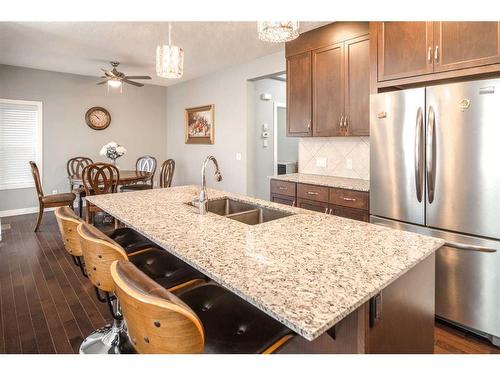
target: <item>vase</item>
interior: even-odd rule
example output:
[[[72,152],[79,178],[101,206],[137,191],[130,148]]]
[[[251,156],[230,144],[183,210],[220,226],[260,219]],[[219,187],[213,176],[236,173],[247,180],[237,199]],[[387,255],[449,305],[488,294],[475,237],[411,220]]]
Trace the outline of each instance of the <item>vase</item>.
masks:
[[[117,168],[118,170],[119,168],[119,166],[117,162],[117,159],[111,159],[111,164]]]

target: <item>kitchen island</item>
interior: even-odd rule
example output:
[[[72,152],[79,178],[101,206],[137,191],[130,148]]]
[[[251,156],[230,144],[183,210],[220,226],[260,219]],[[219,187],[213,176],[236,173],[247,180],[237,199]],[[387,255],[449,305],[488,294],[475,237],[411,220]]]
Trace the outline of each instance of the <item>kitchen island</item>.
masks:
[[[285,325],[298,334],[296,342],[289,345],[290,351],[315,352],[432,352],[432,335],[434,312],[434,253],[445,242],[433,238],[256,199],[236,194],[208,189],[209,200],[225,197],[282,211],[290,215],[257,225],[250,225],[210,212],[201,216],[196,208],[189,204],[199,191],[197,185],[86,197],[89,201],[132,228]]]

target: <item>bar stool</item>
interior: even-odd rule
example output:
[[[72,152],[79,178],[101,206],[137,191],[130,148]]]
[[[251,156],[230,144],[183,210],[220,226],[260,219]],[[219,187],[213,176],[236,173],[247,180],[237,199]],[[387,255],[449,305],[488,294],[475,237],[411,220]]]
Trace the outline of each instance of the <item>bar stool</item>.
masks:
[[[86,276],[84,265],[82,259],[82,250],[80,242],[80,238],[77,232],[78,225],[84,222],[75,212],[68,207],[60,207],[55,210],[55,215],[64,245],[66,250],[72,257],[75,264],[79,266],[84,276]],[[124,249],[128,257],[141,250],[155,247],[155,244],[150,241],[146,238],[130,228],[119,228],[104,233],[109,237],[120,245]]]
[[[174,295],[146,275],[132,263],[118,260],[111,265],[111,276],[115,286],[115,292],[121,306],[124,318],[127,324],[129,337],[133,347],[139,353],[162,354],[173,353],[262,353],[267,354],[274,353],[293,337],[292,332],[277,321],[225,289],[213,283],[200,284],[193,288]]]
[[[205,277],[201,274],[164,250],[157,248],[146,248],[129,257],[125,251],[120,245],[93,226],[83,222],[78,225],[77,232],[80,238],[80,243],[88,277],[95,287],[99,301],[107,303],[113,318],[113,323],[95,331],[83,341],[80,347],[80,353],[88,354],[95,353],[114,353],[127,352],[127,336],[117,299],[113,294],[114,286],[110,273],[110,266],[114,260],[131,261],[148,276],[156,280],[159,285],[172,291],[180,291],[204,282]]]

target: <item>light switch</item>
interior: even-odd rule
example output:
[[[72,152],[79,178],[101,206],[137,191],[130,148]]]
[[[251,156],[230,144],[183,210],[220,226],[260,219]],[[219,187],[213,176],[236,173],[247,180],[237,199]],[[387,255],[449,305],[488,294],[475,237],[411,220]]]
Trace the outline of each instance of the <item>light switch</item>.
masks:
[[[263,147],[266,148],[268,147],[268,141],[269,140],[265,139],[263,141]]]
[[[350,158],[346,158],[346,168],[350,170],[353,168],[352,161],[352,159]]]
[[[242,157],[241,153],[236,153],[236,159],[237,161],[241,161]]]
[[[327,158],[325,157],[317,157],[316,160],[316,167],[321,168],[326,168],[327,164]]]

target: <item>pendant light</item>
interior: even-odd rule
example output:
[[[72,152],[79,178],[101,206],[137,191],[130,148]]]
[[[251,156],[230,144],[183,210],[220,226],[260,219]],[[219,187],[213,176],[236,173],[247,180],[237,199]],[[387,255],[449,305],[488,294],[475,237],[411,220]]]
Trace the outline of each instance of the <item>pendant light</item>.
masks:
[[[171,44],[171,23],[169,23],[168,45],[161,45],[157,46],[156,57],[156,72],[159,77],[168,78],[181,78],[183,74],[183,68],[184,52],[182,48]]]
[[[263,41],[276,43],[287,42],[296,39],[299,35],[299,21],[259,21],[257,26],[259,39]]]

